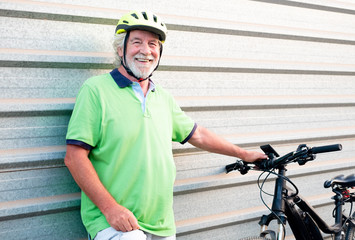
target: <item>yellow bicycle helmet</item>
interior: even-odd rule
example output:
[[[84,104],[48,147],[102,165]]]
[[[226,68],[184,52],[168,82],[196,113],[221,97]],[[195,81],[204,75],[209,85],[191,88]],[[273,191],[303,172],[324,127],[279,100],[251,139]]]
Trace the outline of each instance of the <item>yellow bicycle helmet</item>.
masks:
[[[127,43],[130,33],[130,31],[135,30],[142,30],[152,32],[158,35],[161,42],[164,43],[166,37],[167,29],[165,24],[155,15],[147,11],[141,11],[143,12],[136,11],[132,11],[127,14],[121,17],[117,24],[115,32],[116,34],[127,33],[124,41],[123,50],[123,59],[121,59],[121,65],[124,67],[128,74],[136,78],[140,82],[148,79],[152,76],[152,72],[147,78],[140,78],[136,76],[128,66],[126,66],[126,55]],[[153,72],[158,68],[163,49],[163,45],[161,43],[160,48],[160,54],[158,62],[156,67]]]
[[[144,30],[152,32],[158,35],[161,42],[164,43],[164,42],[166,38],[167,29],[165,24],[155,15],[154,14],[147,11],[141,11],[143,12],[136,11],[132,11],[120,18],[116,27],[116,34],[118,34],[126,32],[133,30]]]

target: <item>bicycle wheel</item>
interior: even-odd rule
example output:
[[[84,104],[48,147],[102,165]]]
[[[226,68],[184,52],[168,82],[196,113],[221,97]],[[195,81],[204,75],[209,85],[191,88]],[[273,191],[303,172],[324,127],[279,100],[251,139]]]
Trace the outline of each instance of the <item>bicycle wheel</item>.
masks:
[[[355,226],[352,221],[348,221],[348,223],[346,225],[344,230],[345,234],[345,240],[355,240]],[[355,211],[352,216],[352,220],[355,219]]]

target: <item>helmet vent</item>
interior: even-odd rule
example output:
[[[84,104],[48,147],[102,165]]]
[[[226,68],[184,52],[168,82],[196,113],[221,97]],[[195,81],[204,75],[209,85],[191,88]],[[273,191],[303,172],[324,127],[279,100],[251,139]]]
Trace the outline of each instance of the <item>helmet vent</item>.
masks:
[[[166,38],[167,30],[166,25],[162,22],[160,17],[148,11],[142,10],[140,11],[132,11],[127,14],[123,15],[119,20],[116,26],[115,34],[127,33],[132,30],[138,30],[149,31],[154,33],[158,35],[161,42],[164,43]]]
[[[137,19],[139,19],[137,15],[134,13],[133,13],[130,15]]]
[[[145,20],[148,20],[148,16],[147,16],[146,12],[142,12],[142,14]]]

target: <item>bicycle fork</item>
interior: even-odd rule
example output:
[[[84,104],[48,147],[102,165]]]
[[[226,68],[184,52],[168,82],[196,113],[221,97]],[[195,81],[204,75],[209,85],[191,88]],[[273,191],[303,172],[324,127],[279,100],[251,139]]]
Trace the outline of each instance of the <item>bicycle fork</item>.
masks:
[[[283,192],[286,188],[286,184],[283,178],[285,175],[285,170],[284,166],[280,166],[279,171],[278,177],[276,181],[274,192],[274,199],[272,205],[272,212],[268,215],[264,215],[259,222],[259,224],[261,227],[261,236],[264,237],[269,234],[273,240],[284,240],[285,234],[286,217],[285,214],[285,203],[283,199],[283,195],[287,193]],[[277,220],[278,229],[277,233],[274,232],[267,229],[269,224],[273,220]]]
[[[284,226],[286,222],[286,217],[284,216],[277,216],[273,213],[272,213],[268,215],[263,215],[260,221],[259,220],[259,224],[261,227],[261,232],[260,236],[262,237],[266,237],[266,235],[269,235],[270,236],[272,240],[284,240],[285,233]],[[278,223],[278,230],[276,234],[273,230],[268,230],[268,226],[271,221],[276,219]]]

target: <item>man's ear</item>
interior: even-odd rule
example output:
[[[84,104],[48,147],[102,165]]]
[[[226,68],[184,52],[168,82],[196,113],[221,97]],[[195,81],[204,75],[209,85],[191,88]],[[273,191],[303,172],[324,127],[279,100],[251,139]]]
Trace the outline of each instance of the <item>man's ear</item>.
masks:
[[[118,46],[117,51],[118,54],[122,59],[123,55],[123,49],[119,47]]]

